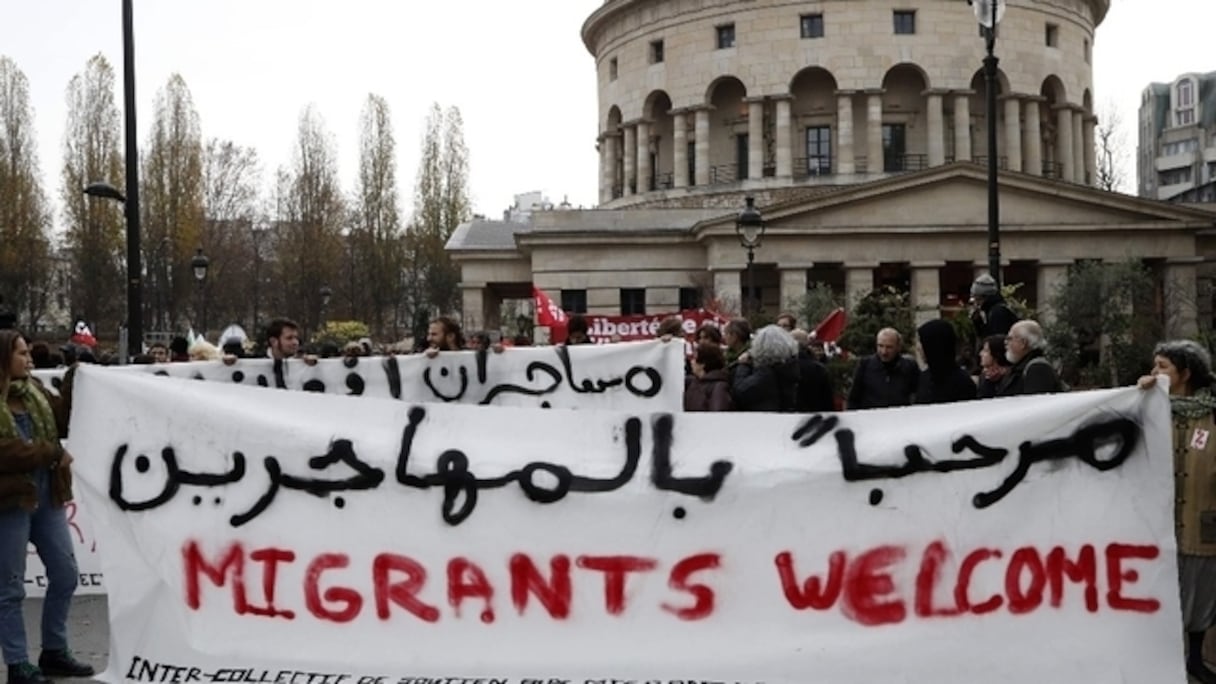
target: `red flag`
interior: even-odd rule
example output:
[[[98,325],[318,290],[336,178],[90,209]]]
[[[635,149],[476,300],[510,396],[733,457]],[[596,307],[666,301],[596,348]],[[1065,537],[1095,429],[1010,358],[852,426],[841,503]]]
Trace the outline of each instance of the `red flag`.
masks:
[[[819,323],[816,326],[813,331],[814,338],[824,343],[833,343],[837,342],[847,323],[847,314],[843,308],[838,308],[833,311]]]
[[[533,296],[535,305],[537,324],[541,326],[554,327],[566,325],[568,318],[564,310],[553,302],[543,291],[533,286]]]

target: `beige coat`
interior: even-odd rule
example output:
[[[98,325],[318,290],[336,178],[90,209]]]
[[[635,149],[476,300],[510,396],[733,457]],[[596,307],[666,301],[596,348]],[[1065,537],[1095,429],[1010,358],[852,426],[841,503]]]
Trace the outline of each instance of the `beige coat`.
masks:
[[[1209,414],[1199,418],[1174,417],[1173,428],[1175,487],[1175,515],[1176,533],[1179,551],[1187,555],[1216,556],[1216,420]]]

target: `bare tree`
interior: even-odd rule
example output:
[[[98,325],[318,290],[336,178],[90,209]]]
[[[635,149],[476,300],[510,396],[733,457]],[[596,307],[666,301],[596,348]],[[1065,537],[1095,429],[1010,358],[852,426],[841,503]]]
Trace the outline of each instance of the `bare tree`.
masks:
[[[335,282],[343,249],[341,233],[344,223],[344,204],[337,178],[335,145],[319,114],[310,105],[301,116],[291,169],[281,169],[276,182],[275,199],[277,262],[275,268],[285,314],[300,321],[308,330],[316,330],[324,314],[321,288]]]
[[[388,332],[387,322],[392,321],[392,334],[395,338],[399,333],[395,309],[402,296],[402,282],[401,271],[404,260],[404,245],[398,208],[398,195],[396,179],[395,144],[389,107],[382,97],[369,93],[362,115],[359,177],[351,228],[348,237],[348,284],[352,320],[367,320],[375,334],[382,336]]]
[[[209,139],[203,151],[203,200],[205,219],[201,245],[210,261],[205,293],[213,320],[223,322],[246,320],[249,334],[256,335],[265,308],[267,263],[274,253],[268,239],[269,232],[260,204],[261,168],[256,151],[227,140]]]
[[[41,318],[47,307],[51,285],[49,281],[50,214],[41,184],[27,77],[10,58],[0,56],[0,199],[0,277],[0,292],[7,297],[24,325],[31,330],[37,329]]]
[[[71,79],[67,89],[68,112],[64,138],[61,196],[66,227],[65,239],[72,271],[71,302],[76,314],[93,323],[96,330],[114,329],[119,322],[123,306],[125,260],[122,208],[111,201],[86,198],[81,191],[90,182],[101,181],[121,187],[123,176],[123,161],[120,151],[121,130],[114,95],[115,80],[113,68],[102,55],[89,59],[84,71]]]
[[[1128,169],[1131,163],[1131,159],[1126,132],[1123,128],[1123,120],[1119,110],[1113,101],[1108,101],[1102,110],[1101,117],[1095,130],[1096,178],[1096,187],[1113,192],[1129,192],[1128,184],[1130,180]]]
[[[189,264],[195,249],[201,245],[203,210],[202,145],[199,120],[188,87],[180,75],[174,74],[157,96],[155,119],[142,163],[141,198],[144,262],[147,272],[146,291],[147,317],[158,331],[174,330],[178,323],[179,302],[190,301],[196,286]]]

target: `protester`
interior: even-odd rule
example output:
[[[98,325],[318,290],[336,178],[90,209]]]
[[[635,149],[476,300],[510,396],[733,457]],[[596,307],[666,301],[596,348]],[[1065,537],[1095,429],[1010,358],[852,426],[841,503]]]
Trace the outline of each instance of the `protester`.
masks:
[[[1145,389],[1155,386],[1158,375],[1168,377],[1173,429],[1172,435],[1175,481],[1175,515],[1182,616],[1187,638],[1186,673],[1206,684],[1216,683],[1216,674],[1205,665],[1202,654],[1205,635],[1216,623],[1216,514],[1216,418],[1216,397],[1212,393],[1213,380],[1209,352],[1191,340],[1161,342],[1155,349],[1151,374],[1140,379],[1138,385]]]
[[[683,336],[683,320],[678,316],[668,316],[661,321],[656,331],[655,337],[660,339],[664,338],[669,339]]]
[[[442,316],[431,321],[428,328],[426,355],[432,357],[440,351],[456,351],[464,349],[465,342],[460,324],[448,317]]]
[[[856,368],[846,407],[852,410],[905,406],[909,405],[916,393],[919,370],[914,360],[902,356],[902,336],[893,328],[884,328],[876,334],[876,353],[861,360]]]
[[[917,384],[915,396],[917,404],[948,403],[976,399],[976,385],[957,361],[957,337],[952,324],[939,318],[922,323],[917,332],[919,346],[927,368],[921,372]]]
[[[1009,308],[1000,291],[994,278],[987,273],[975,278],[971,288],[972,319],[977,339],[981,340],[993,335],[1005,335],[1018,320],[1018,316]]]
[[[189,355],[189,342],[184,336],[175,336],[171,341],[169,346],[170,358],[170,362],[187,362],[190,360]]]
[[[798,357],[799,375],[796,411],[800,413],[827,412],[835,410],[835,394],[832,381],[827,369],[812,352],[809,346],[810,338],[806,331],[796,328],[791,334],[798,345]]]
[[[793,332],[797,327],[797,319],[792,313],[784,312],[777,316],[775,324],[788,332]]]
[[[161,364],[169,362],[169,351],[165,344],[157,342],[150,345],[148,351],[149,355],[153,357],[154,363]]]
[[[728,367],[734,365],[742,354],[747,351],[751,340],[752,331],[749,323],[744,319],[733,319],[726,324],[723,334],[723,338],[725,346],[725,355]]]
[[[997,386],[996,395],[1000,397],[1058,392],[1063,389],[1056,370],[1045,356],[1046,341],[1041,328],[1038,323],[1032,320],[1026,320],[1015,323],[1006,337],[1006,358],[1013,364],[1006,376]]]
[[[686,379],[684,395],[684,410],[692,412],[703,411],[729,411],[733,409],[733,402],[730,391],[730,382],[726,369],[725,358],[721,347],[711,342],[702,342],[697,345],[691,364],[691,372]]]
[[[589,326],[586,317],[581,314],[572,314],[567,321],[567,336],[565,342],[568,345],[579,345],[592,343],[588,335]]]
[[[87,677],[95,673],[92,667],[75,659],[67,647],[67,616],[79,577],[64,507],[72,498],[70,466],[72,459],[59,440],[66,436],[67,415],[63,406],[30,375],[32,364],[26,342],[18,331],[0,331],[0,386],[7,401],[7,410],[0,412],[0,461],[4,465],[0,479],[0,644],[7,667],[9,684],[43,684],[50,681],[46,676]],[[30,663],[22,609],[28,544],[32,543],[46,568],[47,584],[41,619],[41,654],[37,668]]]
[[[722,346],[723,344],[723,337],[721,329],[715,325],[707,323],[701,325],[697,330],[695,336],[696,342],[710,342]]]
[[[995,397],[1000,383],[1009,372],[1012,366],[1006,355],[1005,335],[991,335],[982,341],[980,351],[980,376],[978,381],[977,394],[978,398],[990,398]]]
[[[790,334],[776,325],[769,325],[758,331],[752,340],[749,349],[741,354],[731,370],[731,393],[737,411],[793,412],[796,407],[799,373],[797,357],[798,345]],[[728,339],[731,334],[728,325]]]

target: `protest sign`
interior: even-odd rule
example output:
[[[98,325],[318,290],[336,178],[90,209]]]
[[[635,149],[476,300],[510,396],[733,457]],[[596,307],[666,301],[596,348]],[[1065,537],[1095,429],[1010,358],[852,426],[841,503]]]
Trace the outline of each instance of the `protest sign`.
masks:
[[[1168,401],[1163,391],[1128,389],[832,415],[576,412],[345,399],[83,369],[77,380],[73,431],[82,488],[95,515],[108,585],[112,644],[108,681],[385,682],[741,682],[770,684],[914,682],[1182,682]]]
[[[298,359],[276,362],[269,359],[240,359],[230,366],[218,361],[126,366],[116,368],[121,372],[141,372],[174,377],[323,393],[397,399],[407,402],[434,402],[558,408],[677,411],[682,409],[683,379],[683,352],[682,345],[653,341],[597,346],[561,346],[510,348],[498,353],[467,351],[439,353],[434,359],[422,354],[399,356],[349,357],[319,360],[313,367]],[[34,371],[36,376],[49,388],[56,391],[62,382],[63,369]]]

